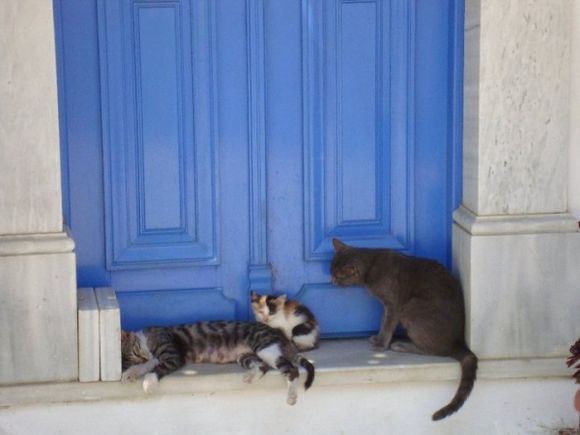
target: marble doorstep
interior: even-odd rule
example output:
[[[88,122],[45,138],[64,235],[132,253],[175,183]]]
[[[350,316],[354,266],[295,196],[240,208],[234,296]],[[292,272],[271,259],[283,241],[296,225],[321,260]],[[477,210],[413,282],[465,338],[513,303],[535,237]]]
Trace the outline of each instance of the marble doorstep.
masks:
[[[285,380],[274,371],[248,385],[242,382],[243,369],[236,365],[198,364],[187,366],[162,380],[157,390],[144,394],[140,382],[125,384],[120,382],[60,383],[0,387],[0,408],[37,404],[110,400],[140,400],[163,395],[210,393],[215,391],[285,388]],[[439,381],[457,381],[460,375],[459,364],[449,358],[423,356],[391,352],[372,352],[366,339],[350,340],[324,340],[319,349],[304,354],[316,365],[316,377],[312,388],[324,386],[357,385]],[[563,358],[512,359],[480,361],[478,379],[498,380],[506,379],[570,377],[571,373]]]

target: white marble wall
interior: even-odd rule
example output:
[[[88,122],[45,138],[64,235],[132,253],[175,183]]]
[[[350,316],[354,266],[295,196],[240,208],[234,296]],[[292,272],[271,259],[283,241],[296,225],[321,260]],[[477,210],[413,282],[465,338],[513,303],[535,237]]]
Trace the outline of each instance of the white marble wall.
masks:
[[[573,23],[572,34],[571,67],[570,126],[570,150],[568,163],[569,181],[569,187],[568,204],[570,213],[580,220],[580,1],[573,1],[572,19]]]
[[[0,384],[72,380],[78,378],[76,287],[74,243],[63,231],[60,179],[60,165],[53,10],[51,0],[0,1],[0,359]]]
[[[73,380],[78,376],[76,312],[76,283],[74,254],[69,252],[32,255],[0,256],[0,385],[23,383]]]
[[[455,263],[462,276],[467,308],[467,339],[476,355],[485,358],[513,358],[559,356],[567,355],[570,347],[578,338],[580,331],[580,244],[580,233],[547,233],[474,236],[455,224],[453,236]]]
[[[493,215],[566,212],[567,208],[567,159],[569,118],[571,5],[571,0],[546,1],[466,0],[466,41],[464,159],[464,205],[478,215]]]
[[[467,339],[474,350],[481,358],[502,358],[565,355],[580,332],[580,234],[576,218],[568,213],[568,173],[572,76],[570,72],[573,5],[570,0],[544,1],[466,0],[464,134],[464,191],[463,206],[455,212],[453,236],[454,266],[463,283],[467,308]]]
[[[16,1],[0,1],[0,234],[54,232],[62,232],[62,225],[58,125],[54,33],[54,24],[51,0],[20,0]]]

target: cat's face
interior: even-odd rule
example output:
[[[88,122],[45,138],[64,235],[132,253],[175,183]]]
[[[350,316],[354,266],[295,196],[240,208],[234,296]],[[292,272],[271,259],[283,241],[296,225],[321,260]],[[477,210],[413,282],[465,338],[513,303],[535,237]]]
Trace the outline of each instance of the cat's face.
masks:
[[[142,345],[141,341],[134,332],[130,332],[122,331],[121,336],[122,366],[124,370],[133,365],[143,363],[149,360],[151,355],[148,349]]]
[[[251,293],[251,306],[257,321],[264,323],[266,323],[283,310],[284,305],[287,299],[286,295],[282,295],[277,297],[270,295],[260,295],[253,291]]]
[[[331,265],[331,275],[333,284],[339,286],[350,286],[363,284],[365,266],[361,260],[357,255],[357,250],[349,246],[337,239],[333,239],[333,244],[335,252]]]

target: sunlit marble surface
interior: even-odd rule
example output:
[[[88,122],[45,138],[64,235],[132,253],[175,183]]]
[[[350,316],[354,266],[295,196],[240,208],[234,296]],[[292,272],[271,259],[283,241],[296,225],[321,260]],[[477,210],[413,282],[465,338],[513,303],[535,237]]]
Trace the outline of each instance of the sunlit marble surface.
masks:
[[[454,224],[453,234],[454,258],[456,270],[462,281],[466,300],[468,339],[474,351],[485,358],[543,357],[567,354],[570,346],[578,337],[580,324],[580,232],[490,235],[474,236]]]
[[[43,382],[73,380],[78,378],[77,338],[76,319],[77,318],[75,260],[73,252],[35,255],[0,256],[0,384],[15,384],[29,382]]]
[[[0,188],[0,234],[18,234],[62,231],[60,171],[57,96],[53,13],[51,0],[0,1]]]
[[[285,390],[285,379],[274,370],[248,384],[241,381],[245,370],[235,364],[191,364],[161,380],[156,390],[145,394],[139,381],[133,383],[111,382],[94,382],[85,383],[73,382],[44,385],[29,385],[0,388],[0,409],[5,406],[62,402],[151,398],[171,394],[193,394],[223,391],[277,389]],[[425,383],[435,381],[457,382],[460,376],[459,363],[449,358],[415,355],[390,351],[376,352],[371,349],[367,339],[341,340],[323,340],[319,349],[303,353],[316,367],[315,380],[311,391],[324,386],[356,386],[361,389],[371,386],[406,383]],[[569,371],[562,362],[562,358],[538,358],[540,359],[479,360],[478,380],[498,380],[560,377],[569,375]],[[305,374],[301,373],[301,383]]]
[[[569,121],[571,5],[570,0],[530,2],[495,0],[468,0],[466,4],[465,63],[464,184],[464,204],[478,215],[493,215],[564,212],[567,208],[567,161]]]

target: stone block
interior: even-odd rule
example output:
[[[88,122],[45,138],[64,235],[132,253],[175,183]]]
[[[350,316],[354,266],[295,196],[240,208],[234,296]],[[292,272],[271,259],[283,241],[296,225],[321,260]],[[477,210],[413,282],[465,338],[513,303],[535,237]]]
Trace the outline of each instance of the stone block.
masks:
[[[9,384],[58,381],[72,381],[78,379],[77,314],[75,259],[73,252],[26,255],[0,255],[0,384]],[[31,237],[27,244],[34,243]]]
[[[467,311],[467,339],[474,352],[481,358],[510,358],[564,356],[568,354],[569,347],[578,337],[580,329],[580,251],[580,233],[576,232],[484,235],[472,235],[456,223],[453,228],[454,260],[456,270],[463,284]]]
[[[121,377],[121,341],[120,312],[119,307],[114,289],[109,287],[101,287],[95,289],[96,298],[99,310],[100,357],[100,377],[102,381],[119,381]]]
[[[79,382],[91,382],[100,380],[100,352],[99,311],[96,298],[95,293],[93,288],[79,288],[77,291],[78,309],[78,337],[79,359]]]

